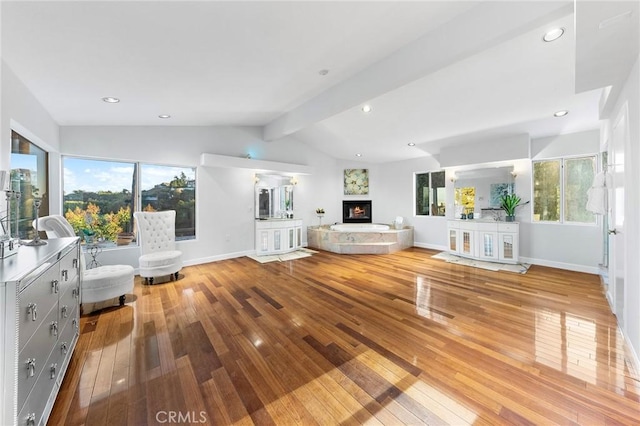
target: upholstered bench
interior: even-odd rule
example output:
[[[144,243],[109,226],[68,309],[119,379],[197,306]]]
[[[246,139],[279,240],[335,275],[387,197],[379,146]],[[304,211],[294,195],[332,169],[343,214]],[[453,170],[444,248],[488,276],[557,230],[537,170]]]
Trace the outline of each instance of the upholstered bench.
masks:
[[[106,265],[95,268],[83,270],[82,283],[81,303],[93,303],[119,297],[119,302],[121,306],[125,303],[126,293],[132,293],[134,286],[134,268],[129,265]]]

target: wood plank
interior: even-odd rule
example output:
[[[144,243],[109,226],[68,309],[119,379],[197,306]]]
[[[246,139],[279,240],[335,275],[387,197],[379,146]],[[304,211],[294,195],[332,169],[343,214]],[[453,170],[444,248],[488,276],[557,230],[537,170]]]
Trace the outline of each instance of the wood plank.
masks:
[[[183,268],[180,280],[145,286],[137,276],[132,299],[123,307],[110,306],[81,316],[80,338],[50,418],[50,424],[134,424],[158,424],[158,412],[171,411],[185,423],[196,423],[203,418],[210,424],[476,424],[640,424],[640,376],[609,307],[597,276],[533,265],[525,275],[479,270],[432,259],[436,251],[414,248],[388,255],[340,255],[324,252],[294,261],[262,264],[243,257]]]

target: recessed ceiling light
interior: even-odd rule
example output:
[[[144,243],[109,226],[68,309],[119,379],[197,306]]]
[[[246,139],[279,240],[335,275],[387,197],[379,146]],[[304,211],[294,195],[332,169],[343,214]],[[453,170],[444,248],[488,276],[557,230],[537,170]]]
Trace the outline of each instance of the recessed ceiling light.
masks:
[[[317,73],[322,76],[326,76],[329,72],[329,70],[327,69],[322,69]]]
[[[120,101],[120,99],[115,97],[103,97],[102,100],[107,103],[119,103]]]
[[[411,142],[407,144],[409,145],[407,146],[411,146],[411,147],[415,146],[415,143]]]
[[[554,113],[554,117],[562,117],[567,115],[569,111],[565,110],[561,110]]]
[[[362,109],[363,112],[368,113],[370,112],[372,108],[371,107],[370,105],[366,104],[364,105],[363,105],[361,109]]]
[[[558,27],[560,28],[555,28],[549,31],[544,34],[543,39],[546,42],[550,42],[556,40],[562,36],[564,34],[565,30],[564,28]]]
[[[158,116],[159,118],[163,119],[167,119],[171,118],[171,116],[167,114],[162,114]]]
[[[362,157],[362,154],[358,153],[356,153],[355,156],[358,157]]]

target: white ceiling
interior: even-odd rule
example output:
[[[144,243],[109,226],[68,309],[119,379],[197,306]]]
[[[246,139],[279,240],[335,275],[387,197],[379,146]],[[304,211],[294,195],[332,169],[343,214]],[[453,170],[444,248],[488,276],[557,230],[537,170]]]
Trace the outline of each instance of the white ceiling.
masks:
[[[517,133],[529,133],[532,138],[597,128],[600,89],[575,93],[576,44],[572,1],[555,2],[367,1],[344,2],[296,1],[286,2],[154,1],[109,2],[87,1],[61,2],[3,1],[2,6],[2,57],[60,125],[161,125],[184,126],[233,125],[263,126],[266,140],[276,140],[286,134],[338,158],[365,161],[375,163],[437,154],[445,144],[462,144]],[[566,27],[566,35],[554,43],[542,43],[543,32],[555,25]],[[607,19],[607,7],[590,8],[591,21],[598,14]],[[119,104],[106,104],[100,100],[107,95],[122,99]],[[571,110],[564,119],[551,117],[559,109]],[[366,115],[359,109],[367,102],[374,109]],[[171,114],[172,119],[160,120],[158,114]],[[318,73],[324,68],[330,71],[325,77]]]

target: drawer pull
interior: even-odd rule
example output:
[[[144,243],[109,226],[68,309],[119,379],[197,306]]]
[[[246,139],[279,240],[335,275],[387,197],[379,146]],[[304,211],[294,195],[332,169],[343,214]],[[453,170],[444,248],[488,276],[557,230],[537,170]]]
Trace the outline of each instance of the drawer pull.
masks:
[[[50,379],[55,379],[57,367],[57,363],[53,363],[50,368]]]
[[[68,281],[68,271],[66,270],[62,270],[61,273],[62,277],[63,277],[65,282]]]
[[[32,303],[27,306],[27,314],[30,314],[31,316],[32,321],[36,321],[37,319],[37,305],[36,303]]]
[[[79,288],[77,287],[72,289],[72,293],[73,297],[78,298],[79,294]]]
[[[61,309],[61,314],[62,318],[67,318],[68,316],[68,307],[65,305],[63,305]]]
[[[52,283],[52,287],[54,291],[54,293],[58,293],[59,288],[59,284],[58,280],[53,280]]]
[[[72,323],[75,329],[77,330],[78,328],[78,322],[76,318],[75,317],[72,321]]]
[[[50,328],[53,336],[58,336],[58,325],[57,321],[53,321],[51,324]]]
[[[35,426],[36,418],[35,413],[29,413],[25,419],[26,423],[26,426]]]
[[[35,373],[36,363],[36,362],[35,358],[28,358],[26,362],[27,370],[28,377],[33,377]]]
[[[78,266],[78,259],[76,258],[75,257],[72,261],[73,268],[77,268]]]
[[[67,342],[62,342],[61,345],[61,351],[63,355],[66,355],[68,351],[68,347]]]

